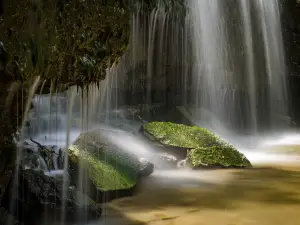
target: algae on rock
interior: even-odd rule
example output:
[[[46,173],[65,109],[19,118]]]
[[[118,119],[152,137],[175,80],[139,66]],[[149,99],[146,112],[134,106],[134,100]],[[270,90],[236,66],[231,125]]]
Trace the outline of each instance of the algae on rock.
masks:
[[[181,124],[177,124],[169,122],[152,122],[144,125],[144,129],[151,135],[162,143],[167,145],[179,147],[189,148],[206,147],[211,146],[219,142],[221,143],[221,139],[206,129],[194,126],[188,126]]]
[[[222,140],[207,129],[194,126],[188,126],[181,124],[177,124],[169,122],[152,122],[143,125],[143,132],[151,139],[160,142],[161,144],[173,147],[180,147],[184,149],[188,149],[187,158],[192,167],[210,166],[231,167],[251,167],[251,164],[247,158],[230,144]]]
[[[153,164],[149,162],[146,163],[136,155],[128,153],[114,143],[114,142],[110,137],[114,137],[114,139],[120,139],[119,135],[123,135],[124,132],[111,130],[96,130],[81,134],[69,149],[69,158],[72,164],[87,170],[90,180],[97,190],[104,191],[117,190],[121,190],[133,188],[136,184],[139,176],[147,176],[153,172]]]
[[[69,155],[72,162],[79,165],[84,168],[87,169],[89,177],[94,185],[99,189],[103,191],[124,189],[131,188],[136,184],[137,178],[135,172],[129,170],[131,169],[126,167],[127,171],[121,171],[118,167],[118,169],[111,164],[110,164],[109,160],[103,160],[104,155],[99,150],[99,154],[95,153],[90,153],[87,149],[83,149],[73,144],[69,149]]]
[[[188,157],[191,163],[194,167],[209,166],[231,167],[251,167],[251,165],[248,159],[242,154],[231,146],[214,146],[212,147],[206,147],[208,148],[199,147],[188,152]]]

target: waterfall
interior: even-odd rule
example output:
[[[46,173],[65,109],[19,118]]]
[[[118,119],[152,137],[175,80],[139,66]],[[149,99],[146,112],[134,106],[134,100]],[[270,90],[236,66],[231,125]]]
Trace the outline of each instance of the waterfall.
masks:
[[[286,99],[286,93],[285,68],[285,64],[283,42],[281,26],[280,16],[279,12],[278,1],[273,0],[268,2],[260,0],[261,1],[255,1],[259,10],[260,16],[262,21],[264,46],[266,61],[266,65],[268,77],[268,81],[270,90],[270,102],[271,112],[277,113],[279,115],[285,115],[287,110]]]
[[[283,125],[279,119],[287,115],[286,85],[285,78],[285,63],[278,0],[242,0],[238,1],[234,0],[192,0],[188,3],[191,15],[190,23],[192,31],[193,53],[195,60],[193,67],[192,82],[193,86],[192,109],[193,115],[202,125],[218,131],[220,124],[215,122],[217,118],[227,130],[237,129],[248,130],[252,133],[263,130],[274,130]]]
[[[70,190],[79,191],[73,196],[85,206],[76,209],[76,220],[82,217],[88,221],[89,198],[82,198],[83,193],[91,188],[88,179],[92,175],[90,161],[79,157],[77,170],[71,171],[72,159],[67,151],[72,151],[72,147],[68,148],[81,134],[93,130],[99,130],[99,143],[84,136],[84,147],[78,150],[82,153],[98,155],[107,165],[117,162],[112,168],[122,165],[111,152],[102,150],[112,144],[114,150],[123,151],[127,154],[135,155],[148,160],[160,169],[173,168],[175,160],[167,154],[157,154],[157,148],[167,149],[163,146],[150,145],[138,136],[142,123],[155,120],[169,121],[179,123],[171,114],[177,109],[186,118],[196,125],[208,128],[228,141],[240,150],[249,153],[249,149],[257,149],[265,138],[262,133],[267,132],[272,136],[274,131],[280,132],[287,127],[287,121],[280,118],[287,116],[286,70],[278,0],[186,0],[187,8],[187,15],[179,15],[161,2],[149,12],[141,8],[131,15],[131,33],[127,50],[118,63],[114,63],[106,71],[106,76],[103,80],[84,87],[71,87],[63,93],[51,93],[47,95],[36,95],[33,99],[33,109],[29,110],[31,101],[26,102],[25,121],[22,131],[26,141],[36,143],[37,151],[24,151],[23,138],[18,151],[17,162],[24,166],[18,168],[14,180],[14,186],[19,185],[18,176],[19,171],[32,168],[35,161],[34,170],[42,170],[45,175],[59,178],[54,186],[60,195],[49,196],[61,200],[60,218],[56,218],[63,225],[67,219],[69,210]],[[38,148],[40,143],[48,148],[55,165],[50,169],[48,157],[43,158]],[[121,183],[122,178],[103,169],[106,166],[95,168]],[[30,93],[31,98],[35,93],[41,78],[37,77]],[[159,118],[152,115],[156,106],[164,109],[158,112]],[[253,159],[262,156],[256,152],[249,154]],[[234,134],[242,131],[252,134],[238,136]],[[44,216],[45,224],[53,224],[48,222],[48,214]],[[18,202],[13,202],[11,208],[17,207]],[[179,164],[189,162],[184,158]],[[158,176],[165,178],[164,174],[159,172]],[[13,191],[13,195],[19,191],[19,187]],[[106,215],[104,203],[102,213]],[[166,159],[170,161],[169,165],[165,165]],[[93,152],[88,152],[89,147],[93,148]],[[283,143],[293,143],[290,139]],[[258,143],[248,145],[253,140]],[[262,158],[270,158],[267,153]],[[50,90],[55,89],[52,83]]]
[[[182,62],[188,59],[189,45],[183,41],[188,35],[187,29],[177,20],[174,20],[171,10],[160,4],[148,13],[139,8],[131,17],[131,33],[129,43],[127,50],[118,63],[113,64],[113,66],[106,71],[107,76],[104,80],[96,84],[92,84],[84,89],[79,88],[79,92],[75,99],[73,114],[84,122],[80,126],[83,130],[87,130],[100,123],[104,123],[108,125],[112,125],[123,118],[130,119],[130,115],[138,111],[142,111],[149,112],[154,105],[181,104],[181,99],[176,98],[183,87],[182,83],[185,78],[181,75],[188,72],[187,67],[188,61],[184,66]],[[148,120],[151,117],[145,113],[144,119]],[[83,115],[82,119],[79,115]]]
[[[253,131],[257,131],[256,105],[257,104],[256,99],[256,81],[255,74],[254,53],[254,46],[252,35],[252,24],[250,6],[249,8],[250,2],[246,0],[242,0],[240,6],[242,14],[243,24],[243,29],[246,48],[248,50],[248,54],[246,54],[246,66],[247,70],[248,88],[250,99],[250,120],[252,127]]]
[[[285,73],[285,64],[280,21],[280,14],[277,0],[221,0],[201,1],[192,0],[187,2],[187,15],[180,15],[164,5],[159,3],[151,12],[146,12],[140,8],[131,16],[131,34],[127,50],[121,58],[119,63],[115,63],[107,72],[106,78],[98,84],[94,84],[79,90],[75,97],[72,111],[73,115],[71,125],[85,131],[103,123],[110,125],[118,123],[123,126],[124,121],[120,122],[122,118],[134,120],[136,112],[144,111],[143,120],[151,120],[150,109],[156,104],[163,106],[168,110],[177,106],[186,112],[196,125],[207,127],[218,133],[228,133],[228,131],[242,131],[256,134],[261,131],[273,131],[287,125],[287,121],[281,119],[287,116],[287,107]],[[67,110],[53,109],[38,106],[39,115],[34,118],[40,121],[34,131],[35,133],[47,130],[58,130],[66,127],[67,115]],[[50,97],[40,97],[36,105],[47,105]],[[59,103],[60,97],[53,94],[52,99],[63,108],[65,103]]]

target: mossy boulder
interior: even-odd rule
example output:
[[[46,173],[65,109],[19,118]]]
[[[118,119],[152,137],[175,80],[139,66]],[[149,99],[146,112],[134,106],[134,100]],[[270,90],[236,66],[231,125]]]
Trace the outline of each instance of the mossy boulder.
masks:
[[[169,122],[152,122],[143,125],[141,129],[142,133],[153,141],[155,141],[169,147],[179,149],[185,153],[189,163],[193,168],[204,167],[251,167],[251,164],[247,158],[230,144],[224,141],[207,129],[194,126],[188,126],[181,124],[177,124]]]
[[[140,176],[145,176],[150,175],[153,171],[154,165],[140,158],[136,155],[128,153],[114,143],[114,140],[118,140],[121,131],[105,130],[96,130],[81,134],[69,149],[68,153],[69,157],[69,162],[72,181],[75,186],[78,181],[77,175],[81,170],[88,175],[83,180],[88,184],[80,190],[89,195],[93,199],[99,202],[112,200],[117,197],[131,196]]]

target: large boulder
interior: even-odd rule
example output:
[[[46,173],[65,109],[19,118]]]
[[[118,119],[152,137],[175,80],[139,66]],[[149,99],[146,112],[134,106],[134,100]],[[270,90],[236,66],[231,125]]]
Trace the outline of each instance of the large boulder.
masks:
[[[117,143],[123,142],[126,146],[126,135],[130,135],[122,131],[114,130],[100,129],[81,134],[69,149],[68,153],[71,179],[73,184],[79,186],[81,191],[89,195],[90,197],[98,202],[109,201],[117,197],[131,196],[140,176],[149,176],[153,171],[154,165],[146,160],[128,151],[126,151]],[[81,181],[84,181],[86,185],[77,185],[80,181],[78,174],[86,174]]]
[[[74,189],[64,187],[62,182],[60,182],[54,178],[47,176],[41,171],[37,171],[29,169],[25,170],[21,169],[16,174],[18,179],[11,179],[10,187],[5,194],[2,204],[13,215],[25,224],[41,224],[42,217],[46,212],[49,217],[50,214],[49,220],[57,218],[63,218],[60,216],[64,215],[64,220],[70,222],[79,221],[86,222],[100,218],[102,209],[96,203],[86,196]]]
[[[181,124],[177,124],[169,122],[153,122],[142,125],[140,132],[153,141],[158,142],[164,146],[168,146],[173,150],[175,155],[179,155],[182,159],[187,158],[187,164],[191,165],[193,168],[206,167],[221,167],[225,168],[234,167],[251,167],[251,164],[247,158],[230,144],[222,140],[217,136],[205,128],[201,128],[196,126],[188,126]]]

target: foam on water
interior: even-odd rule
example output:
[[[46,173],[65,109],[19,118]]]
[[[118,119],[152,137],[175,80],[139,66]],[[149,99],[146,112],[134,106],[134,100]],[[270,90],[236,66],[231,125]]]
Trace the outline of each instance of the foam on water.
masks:
[[[282,135],[279,136],[267,137],[258,141],[257,145],[253,149],[245,148],[239,148],[239,152],[240,151],[245,154],[246,157],[254,164],[277,164],[296,163],[300,163],[300,154],[295,153],[290,153],[289,150],[291,148],[299,148],[299,153],[300,153],[300,134],[290,133]],[[279,148],[282,148],[282,151],[278,152],[274,151]]]
[[[299,160],[300,160],[299,156],[292,155],[288,155],[283,153],[274,153],[258,151],[240,150],[250,161],[253,165],[258,164],[262,164],[266,165],[273,164],[282,164],[289,163],[300,162]]]
[[[284,145],[284,146],[291,145],[300,145],[300,134],[291,133],[289,134],[285,134],[280,137],[276,138],[270,138],[264,141],[263,144],[263,145],[267,146]]]
[[[210,170],[212,171],[206,170],[199,171],[195,170],[184,169],[180,170],[171,170],[167,171],[163,170],[157,170],[151,175],[160,181],[163,186],[163,184],[172,183],[176,183],[180,186],[181,185],[186,186],[195,185],[199,185],[205,183],[220,183],[228,181],[230,177],[230,175],[226,176],[220,176],[220,171],[216,170]]]

